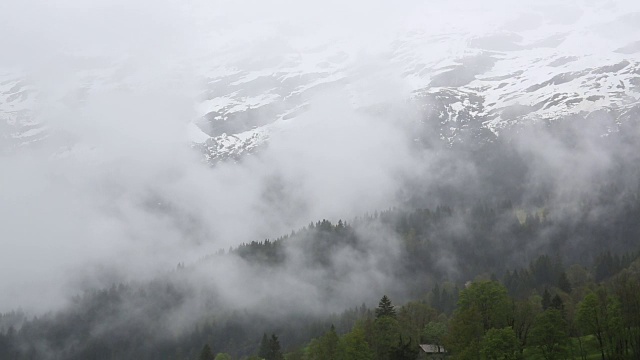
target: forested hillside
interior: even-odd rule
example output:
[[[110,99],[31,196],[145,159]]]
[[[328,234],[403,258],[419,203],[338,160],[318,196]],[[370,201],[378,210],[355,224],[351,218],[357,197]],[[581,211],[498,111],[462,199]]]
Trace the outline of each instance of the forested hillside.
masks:
[[[455,358],[572,358],[582,358],[597,351],[606,359],[632,358],[638,351],[640,277],[638,258],[640,231],[640,199],[637,192],[603,185],[590,199],[569,210],[545,206],[543,197],[538,208],[517,208],[508,201],[464,207],[442,206],[432,209],[401,210],[392,209],[337,223],[322,219],[279,239],[253,242],[206,256],[194,264],[182,265],[150,282],[123,283],[77,295],[65,310],[34,317],[16,311],[0,317],[0,359],[198,359],[205,345],[214,353],[225,353],[237,360],[257,355],[276,360],[280,355],[266,355],[264,347],[276,347],[290,359],[415,359],[420,343],[441,344]],[[396,283],[385,293],[367,297],[342,308],[313,308],[316,303],[334,304],[357,265],[369,262]],[[233,287],[214,290],[192,279],[206,281],[208,265],[228,262],[234,271],[247,271],[246,286],[266,286],[277,290],[246,305],[243,299],[228,303],[225,292],[234,292]],[[308,281],[318,274],[315,292],[307,294],[293,293],[286,283],[294,280],[282,274],[299,271],[298,281]],[[632,196],[611,196],[622,191]],[[389,299],[403,306],[393,308]],[[376,270],[370,267],[363,270],[368,274]],[[373,309],[383,294],[379,308]],[[249,277],[260,277],[254,284]],[[600,209],[618,209],[607,213]]]

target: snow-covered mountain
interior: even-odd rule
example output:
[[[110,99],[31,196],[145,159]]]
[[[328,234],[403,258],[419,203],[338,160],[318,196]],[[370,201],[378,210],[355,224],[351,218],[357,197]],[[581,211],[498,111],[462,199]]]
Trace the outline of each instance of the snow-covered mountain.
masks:
[[[424,109],[423,121],[437,123],[441,138],[450,143],[466,138],[465,134],[489,131],[494,134],[518,124],[543,120],[556,120],[575,115],[608,114],[611,122],[605,126],[612,131],[623,121],[640,113],[640,6],[630,10],[628,4],[586,2],[550,11],[542,6],[529,8],[500,17],[493,16],[494,10],[478,8],[457,13],[459,18],[435,21],[440,15],[425,6],[423,14],[415,14],[398,30],[363,45],[360,38],[344,35],[337,37],[298,38],[279,34],[277,30],[212,49],[211,54],[202,56],[194,67],[201,84],[195,119],[185,119],[185,127],[196,149],[200,150],[211,163],[227,158],[237,158],[266,144],[272,132],[285,131],[298,115],[305,112],[312,98],[323,91],[339,91],[348,95],[355,108],[373,107],[380,98],[368,95],[368,85],[380,79],[401,84],[411,99]],[[1,70],[0,78],[0,150],[36,144],[51,135],[50,127],[43,116],[40,104],[42,92],[30,79],[30,74],[14,70]],[[57,95],[61,106],[81,106],[83,99],[98,88],[125,88],[137,86],[123,71],[124,64],[98,62],[83,65],[72,85]],[[268,27],[274,24],[266,23],[258,26]]]

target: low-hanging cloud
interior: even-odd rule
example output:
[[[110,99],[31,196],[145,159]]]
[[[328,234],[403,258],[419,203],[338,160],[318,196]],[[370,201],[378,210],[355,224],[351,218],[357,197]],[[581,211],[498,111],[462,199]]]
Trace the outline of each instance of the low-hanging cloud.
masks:
[[[382,118],[356,112],[343,94],[325,94],[310,103],[308,112],[298,118],[290,131],[273,134],[267,149],[238,163],[222,163],[213,168],[203,163],[197,153],[189,148],[185,125],[196,116],[194,109],[199,89],[193,69],[193,57],[208,37],[198,32],[203,24],[192,11],[204,4],[172,2],[98,2],[90,4],[74,1],[56,3],[32,1],[27,4],[5,3],[6,12],[15,14],[2,26],[14,35],[0,44],[14,52],[2,65],[22,67],[39,93],[33,112],[47,126],[50,136],[40,144],[1,155],[0,212],[3,218],[1,260],[5,275],[0,282],[2,310],[21,308],[38,312],[58,307],[83,288],[105,286],[115,282],[149,278],[182,262],[191,262],[218,249],[285,233],[319,218],[344,218],[392,204],[399,175],[410,167],[411,157],[404,132]],[[243,14],[238,6],[228,4],[224,11],[235,17],[256,17],[260,14]],[[107,68],[106,73],[122,81],[106,81],[95,69],[96,63]],[[83,82],[94,73],[94,85],[84,89]]]
[[[419,104],[409,101],[411,89],[396,66],[387,64],[386,49],[400,26],[417,27],[423,19],[416,12],[427,14],[426,28],[432,30],[452,25],[452,30],[483,28],[485,20],[451,21],[469,2],[457,1],[432,7],[412,1],[400,6],[381,1],[347,4],[336,1],[314,3],[205,1],[27,1],[0,4],[0,32],[12,35],[0,38],[0,45],[9,55],[0,59],[2,67],[20,68],[39,93],[32,111],[48,128],[50,136],[40,144],[0,154],[0,243],[1,247],[0,311],[21,307],[38,313],[63,306],[69,296],[85,288],[107,286],[115,282],[152,278],[181,262],[192,263],[215,251],[249,241],[276,237],[323,218],[348,219],[366,212],[404,204],[419,189],[428,195],[414,206],[435,206],[450,199],[471,198],[491,187],[483,171],[466,151],[452,152],[439,141],[417,151],[413,124],[420,121]],[[282,49],[256,43],[273,38],[283,41],[287,51],[341,41],[358,56],[349,85],[329,87],[310,100],[306,112],[294,118],[286,131],[272,132],[267,147],[236,162],[222,162],[211,168],[189,146],[186,125],[197,117],[195,106],[203,91],[197,69],[205,64],[277,56]],[[249,308],[285,289],[299,295],[290,302],[333,312],[385,289],[402,292],[393,288],[394,255],[398,250],[395,236],[382,232],[365,234],[373,250],[359,258],[348,247],[336,251],[332,269],[339,272],[340,281],[332,291],[342,295],[327,305],[312,300],[322,299],[327,269],[305,269],[304,250],[291,246],[291,260],[274,275],[283,279],[282,289],[265,287],[255,269],[231,256],[194,275],[194,283],[227,289],[224,301]],[[602,127],[574,128],[578,143],[572,146],[543,130],[508,135],[518,156],[531,159],[531,167],[524,172],[523,183],[549,182],[561,189],[588,188],[603,172],[610,171],[616,148],[603,148],[598,141]],[[508,14],[510,3],[495,0],[485,10],[498,25]],[[444,249],[442,267],[455,267],[455,259]],[[198,282],[213,273],[213,280]]]

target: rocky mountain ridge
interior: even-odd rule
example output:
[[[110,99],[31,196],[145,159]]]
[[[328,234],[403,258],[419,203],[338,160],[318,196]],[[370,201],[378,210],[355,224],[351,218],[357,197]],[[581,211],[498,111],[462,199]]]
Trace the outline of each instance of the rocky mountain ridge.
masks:
[[[201,85],[194,119],[183,119],[193,145],[212,164],[224,159],[237,159],[266,145],[273,132],[286,131],[290,123],[306,110],[314,97],[325,91],[339,91],[348,95],[354,108],[359,109],[375,106],[379,98],[368,94],[370,84],[378,81],[396,83],[423,112],[422,121],[435,124],[440,138],[450,144],[466,140],[468,134],[486,133],[499,134],[502,130],[526,123],[557,120],[574,116],[600,116],[606,118],[605,131],[615,131],[620,124],[640,115],[640,13],[610,5],[592,5],[568,10],[563,18],[554,18],[535,11],[514,14],[511,21],[500,23],[481,34],[458,24],[436,30],[413,24],[381,43],[375,51],[363,54],[351,41],[326,40],[295,47],[285,38],[273,36],[244,44],[250,49],[239,55],[233,54],[208,58],[197,66],[196,73]],[[7,70],[0,72],[0,149],[7,150],[34,145],[52,135],[51,127],[41,115],[51,109],[40,106],[42,92],[26,73]],[[100,66],[86,65],[78,71],[75,83],[58,94],[59,106],[82,106],[82,100],[101,88],[124,89],[137,86],[126,77],[126,63],[104,66],[104,62],[96,61]],[[260,57],[251,50],[257,41],[271,50]]]

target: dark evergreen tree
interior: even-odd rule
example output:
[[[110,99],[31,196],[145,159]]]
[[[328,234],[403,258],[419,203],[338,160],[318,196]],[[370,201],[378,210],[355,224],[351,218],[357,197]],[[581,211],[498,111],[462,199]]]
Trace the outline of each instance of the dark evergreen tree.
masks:
[[[565,271],[562,271],[559,276],[557,284],[558,288],[567,293],[570,293],[572,289],[571,290],[571,285],[568,279],[567,275]]]
[[[381,299],[378,306],[375,311],[376,317],[376,318],[380,318],[384,316],[393,317],[391,318],[396,318],[396,311],[389,298],[385,295],[381,298]]]
[[[556,294],[552,299],[549,305],[549,308],[552,308],[561,311],[563,314],[564,312],[564,304],[562,300],[558,294]]]
[[[542,303],[541,303],[543,310],[547,310],[550,307],[551,303],[551,295],[548,290],[548,289],[545,288],[542,298]]]
[[[209,345],[207,344],[205,344],[200,354],[198,359],[201,360],[215,360],[215,357]]]
[[[553,261],[550,256],[546,255],[542,255],[530,264],[530,272],[537,286],[541,286],[542,285],[546,286],[554,284],[557,277],[557,271],[559,271],[559,264]]]
[[[438,283],[437,282],[432,290],[431,305],[431,306],[436,309],[440,311],[443,311],[443,307],[442,305],[440,288]]]
[[[269,360],[284,360],[284,358],[279,341],[278,337],[274,334],[272,334],[271,338],[269,341],[269,353],[267,357],[264,359]]]
[[[263,333],[263,335],[258,352],[258,357],[262,359],[266,359],[269,355],[269,338],[268,338],[266,333]]]

